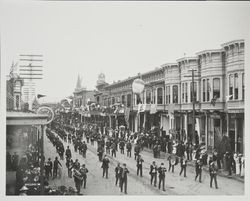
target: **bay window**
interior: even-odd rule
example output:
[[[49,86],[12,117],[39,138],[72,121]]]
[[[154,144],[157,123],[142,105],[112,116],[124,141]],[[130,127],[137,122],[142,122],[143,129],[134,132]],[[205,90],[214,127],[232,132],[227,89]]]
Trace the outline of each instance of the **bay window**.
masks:
[[[162,88],[158,88],[157,91],[157,104],[163,104],[163,92]]]
[[[220,79],[218,78],[214,78],[213,81],[213,98],[220,98]]]
[[[173,103],[178,103],[178,87],[179,86],[175,85],[173,87]]]

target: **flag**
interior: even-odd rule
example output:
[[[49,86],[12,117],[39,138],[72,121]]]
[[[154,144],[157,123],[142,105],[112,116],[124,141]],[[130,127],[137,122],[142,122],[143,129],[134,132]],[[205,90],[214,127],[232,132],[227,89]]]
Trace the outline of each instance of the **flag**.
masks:
[[[157,112],[156,105],[157,104],[151,104],[150,110],[150,114],[155,114]]]
[[[229,101],[232,96],[233,98],[233,95],[228,95],[230,96],[226,96],[226,102],[228,102]]]
[[[128,127],[129,125],[129,118],[130,112],[130,108],[126,108],[125,111],[125,120]]]
[[[216,106],[215,105],[215,103],[217,99],[218,99],[216,95],[211,99],[210,105]]]
[[[47,95],[37,94],[37,97],[38,99],[46,96]]]

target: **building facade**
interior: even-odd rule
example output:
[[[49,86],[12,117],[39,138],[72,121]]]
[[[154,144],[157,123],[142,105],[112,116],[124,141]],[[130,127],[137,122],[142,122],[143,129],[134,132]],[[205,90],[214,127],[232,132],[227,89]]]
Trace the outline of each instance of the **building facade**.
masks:
[[[177,59],[176,63],[168,63],[161,65],[161,67],[145,73],[138,74],[135,76],[109,84],[103,81],[104,75],[99,76],[97,86],[98,91],[95,96],[95,101],[101,106],[107,107],[120,105],[123,108],[127,108],[119,115],[110,113],[110,126],[114,128],[119,125],[126,124],[126,121],[120,119],[126,119],[125,110],[129,109],[128,128],[134,132],[138,132],[140,128],[150,129],[154,126],[160,127],[162,131],[171,138],[185,141],[189,140],[195,143],[200,143],[205,144],[208,150],[218,149],[222,140],[225,135],[229,140],[231,151],[244,153],[244,100],[245,96],[244,67],[244,40],[235,40],[222,44],[220,49],[204,50],[199,52],[193,57],[186,57]],[[133,94],[132,87],[132,82],[138,78],[142,79],[145,83],[145,88],[143,92],[140,96]]]

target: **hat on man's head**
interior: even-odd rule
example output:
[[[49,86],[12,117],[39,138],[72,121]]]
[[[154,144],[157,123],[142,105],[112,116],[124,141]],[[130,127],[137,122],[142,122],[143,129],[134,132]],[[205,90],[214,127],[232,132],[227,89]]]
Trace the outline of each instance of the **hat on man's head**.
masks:
[[[19,191],[21,192],[22,191],[28,191],[29,189],[24,185]]]

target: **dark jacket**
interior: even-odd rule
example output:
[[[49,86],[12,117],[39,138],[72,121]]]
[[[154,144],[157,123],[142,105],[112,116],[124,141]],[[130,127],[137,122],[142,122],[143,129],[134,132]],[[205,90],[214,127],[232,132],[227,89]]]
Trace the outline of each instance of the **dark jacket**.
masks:
[[[109,168],[109,162],[110,162],[108,158],[104,158],[102,162],[102,166],[100,167],[105,168]]]

